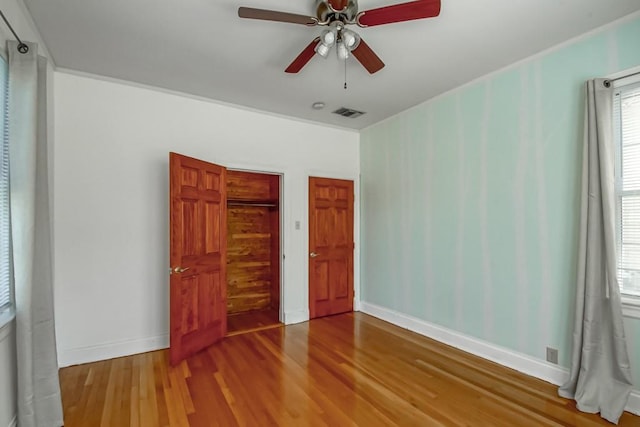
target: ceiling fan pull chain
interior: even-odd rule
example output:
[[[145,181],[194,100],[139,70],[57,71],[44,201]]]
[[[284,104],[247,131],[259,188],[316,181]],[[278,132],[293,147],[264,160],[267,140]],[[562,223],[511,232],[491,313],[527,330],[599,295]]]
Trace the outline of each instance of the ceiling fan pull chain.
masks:
[[[347,60],[345,57],[344,64],[345,76],[344,89],[347,90]]]

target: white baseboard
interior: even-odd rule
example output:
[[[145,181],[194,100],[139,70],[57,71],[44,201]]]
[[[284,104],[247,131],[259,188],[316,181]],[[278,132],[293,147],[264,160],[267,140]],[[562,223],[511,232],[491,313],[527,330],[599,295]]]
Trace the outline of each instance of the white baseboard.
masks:
[[[169,344],[169,334],[163,334],[157,336],[99,344],[97,345],[71,349],[59,349],[58,354],[58,361],[59,367],[63,367],[109,359],[141,353],[168,348]]]
[[[296,311],[284,312],[284,325],[288,325],[305,322],[309,320],[309,314],[308,310],[300,310]]]
[[[631,394],[627,403],[625,410],[634,414],[640,416],[640,391],[638,390],[632,390]]]
[[[365,302],[361,302],[360,307],[362,312],[386,321],[390,323],[444,343],[451,346],[526,374],[538,378],[556,385],[562,385],[568,378],[569,374],[568,369],[541,360],[461,333],[390,309]],[[633,389],[625,410],[640,416],[640,391]]]
[[[105,343],[85,347],[66,349],[58,349],[58,363],[60,368],[80,364],[104,360],[168,348],[169,346],[169,334],[160,335],[144,338]],[[284,312],[284,323],[287,325],[304,322],[309,320],[309,314],[307,310]]]

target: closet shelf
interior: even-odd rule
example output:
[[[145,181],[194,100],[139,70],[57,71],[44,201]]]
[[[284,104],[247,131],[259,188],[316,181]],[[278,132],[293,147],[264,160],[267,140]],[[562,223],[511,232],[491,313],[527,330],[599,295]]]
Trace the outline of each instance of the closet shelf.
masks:
[[[268,207],[277,207],[280,205],[275,201],[260,201],[238,200],[228,200],[227,203],[228,206],[245,206]]]

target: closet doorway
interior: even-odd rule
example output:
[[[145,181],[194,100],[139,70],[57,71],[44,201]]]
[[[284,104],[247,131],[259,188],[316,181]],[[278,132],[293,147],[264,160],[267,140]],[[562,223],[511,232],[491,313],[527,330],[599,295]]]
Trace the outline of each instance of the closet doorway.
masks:
[[[170,154],[170,360],[173,365],[220,340],[225,336],[280,326],[281,284],[281,175],[228,170],[224,167],[171,152]]]
[[[281,274],[280,255],[280,175],[228,170],[226,179],[227,187],[227,323],[228,329],[227,336],[276,326],[280,325],[280,278]]]

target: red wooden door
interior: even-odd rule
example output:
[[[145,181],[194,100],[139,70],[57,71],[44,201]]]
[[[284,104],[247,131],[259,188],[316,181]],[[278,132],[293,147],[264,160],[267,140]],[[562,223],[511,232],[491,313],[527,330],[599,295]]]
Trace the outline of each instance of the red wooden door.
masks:
[[[226,183],[226,168],[170,152],[170,261],[171,265],[170,286],[170,360],[172,365],[222,339],[226,333]]]
[[[354,241],[353,236],[354,192],[353,181],[310,177],[309,182],[309,298],[310,318],[319,317],[352,311],[354,294],[353,279],[353,261]]]

